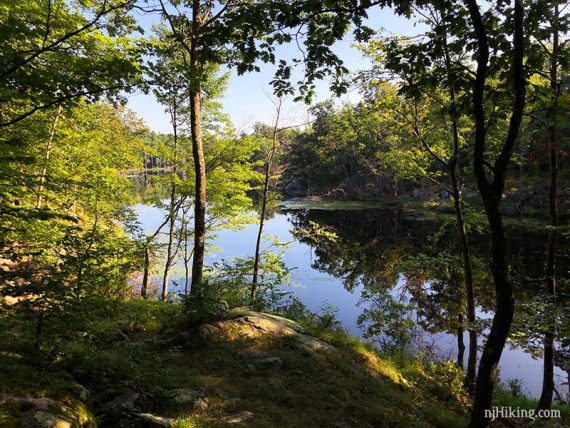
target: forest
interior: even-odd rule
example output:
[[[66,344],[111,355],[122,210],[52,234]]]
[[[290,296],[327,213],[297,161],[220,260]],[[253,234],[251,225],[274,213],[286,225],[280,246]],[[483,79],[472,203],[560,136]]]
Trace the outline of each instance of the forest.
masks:
[[[570,3],[558,0],[220,0],[0,0],[0,427],[401,427],[570,426],[570,41]],[[245,113],[255,101],[256,90],[265,96],[264,113],[244,126],[230,107]],[[242,97],[235,96],[240,76],[269,76],[267,84],[242,88]],[[402,31],[387,30],[390,22]]]

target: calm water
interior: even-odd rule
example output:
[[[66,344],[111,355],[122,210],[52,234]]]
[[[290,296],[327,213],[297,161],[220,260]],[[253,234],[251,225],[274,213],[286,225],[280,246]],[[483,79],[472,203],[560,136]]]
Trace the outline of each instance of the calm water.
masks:
[[[395,297],[404,294],[403,288],[409,284],[405,272],[394,271],[393,266],[415,255],[429,252],[454,251],[453,222],[447,227],[440,221],[417,220],[413,215],[391,210],[370,209],[350,210],[334,210],[296,209],[279,212],[266,222],[265,234],[276,236],[282,241],[291,243],[284,253],[284,261],[291,270],[291,290],[312,311],[317,312],[326,303],[338,308],[337,318],[345,329],[356,335],[362,336],[363,332],[356,321],[369,304],[360,297],[364,289],[380,285],[390,290]],[[510,236],[512,264],[518,297],[528,299],[540,292],[545,240],[544,236],[513,229]],[[525,390],[534,397],[540,395],[542,378],[542,362],[521,349],[510,347],[503,352],[500,368],[500,376],[503,381],[515,378],[521,379]],[[225,230],[219,231],[210,243],[219,248],[207,256],[206,263],[253,255],[257,226],[252,224],[239,231]],[[455,359],[457,350],[456,336],[443,332],[423,333],[423,343],[435,348],[440,356]],[[292,234],[295,228],[309,226],[311,221],[334,232],[339,236],[336,242],[299,240]],[[139,220],[145,230],[153,230],[162,222],[163,214],[159,209],[145,205],[135,205]],[[470,238],[475,254],[488,252],[488,237],[475,235]],[[491,318],[492,295],[478,302],[478,318]],[[565,395],[568,375],[558,367],[555,373],[559,391]],[[180,265],[172,270],[170,289],[176,289],[176,282],[183,283],[183,271]],[[486,287],[493,287],[484,276],[479,280]],[[435,234],[439,235],[438,243],[432,243]],[[160,280],[157,273],[153,279],[157,285]],[[569,265],[562,259],[562,269]],[[469,344],[465,333],[465,345]]]

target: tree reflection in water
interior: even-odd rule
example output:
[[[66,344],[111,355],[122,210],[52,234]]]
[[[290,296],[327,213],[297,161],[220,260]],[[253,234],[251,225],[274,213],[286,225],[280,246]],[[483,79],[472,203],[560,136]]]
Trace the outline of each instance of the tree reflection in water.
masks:
[[[432,334],[447,333],[456,336],[457,364],[463,366],[463,332],[467,326],[463,315],[464,297],[459,244],[451,217],[433,218],[419,218],[415,212],[398,209],[364,209],[360,210],[294,210],[289,212],[294,234],[300,241],[312,247],[314,256],[312,267],[341,280],[348,291],[361,287],[361,313],[359,320],[364,336],[376,342],[382,347],[417,351],[429,344]],[[570,263],[570,253],[567,240],[561,239],[556,266],[560,280],[560,292],[556,301],[544,302],[544,266],[548,233],[545,228],[516,226],[507,228],[510,245],[509,266],[516,289],[518,304],[510,344],[525,349],[540,358],[542,337],[540,326],[552,321],[546,314],[556,313],[558,325],[555,358],[556,366],[569,372],[570,341],[568,298]],[[486,321],[491,317],[494,299],[492,281],[487,265],[489,237],[474,230],[470,234],[473,258],[478,319],[476,328],[479,334],[485,334]],[[539,331],[530,337],[527,331]]]

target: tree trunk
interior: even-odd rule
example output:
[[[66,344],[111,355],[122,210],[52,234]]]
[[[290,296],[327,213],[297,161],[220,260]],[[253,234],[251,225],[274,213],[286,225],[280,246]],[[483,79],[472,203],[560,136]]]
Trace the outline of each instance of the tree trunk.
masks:
[[[260,251],[267,206],[267,199],[268,195],[271,169],[272,164],[278,144],[279,122],[282,102],[280,98],[276,106],[276,115],[272,135],[272,145],[267,157],[264,172],[264,179],[262,193],[262,202],[259,225],[258,229],[254,259],[253,273],[252,286],[250,296],[250,300],[253,305],[256,297],[260,258]]]
[[[460,244],[462,255],[463,272],[465,293],[466,297],[466,311],[467,319],[470,325],[468,329],[469,335],[469,350],[467,367],[465,379],[465,385],[470,393],[473,394],[475,389],[475,381],[477,357],[477,331],[472,328],[476,320],[475,303],[473,285],[473,274],[466,225],[463,212],[463,202],[459,186],[457,167],[460,146],[457,114],[454,113],[452,119],[453,147],[453,155],[448,163],[450,180],[458,233],[460,238]],[[449,51],[446,31],[443,36],[445,61],[449,84],[449,95],[455,111],[456,95],[456,89],[453,82],[455,77],[453,73],[451,58]],[[442,10],[442,16],[446,11]]]
[[[490,332],[481,357],[477,379],[474,405],[470,427],[486,426],[489,421],[485,418],[484,411],[490,409],[498,364],[508,336],[514,315],[514,290],[508,274],[506,259],[506,238],[498,202],[494,197],[492,201],[486,200],[485,205],[491,232],[492,248],[492,258],[490,266],[495,285],[496,301],[496,308]]]
[[[458,316],[458,320],[457,337],[457,346],[458,350],[457,359],[457,366],[462,369],[463,369],[464,356],[465,348],[464,340],[463,335],[464,337],[464,331],[462,326],[463,322],[463,315],[461,312]]]
[[[458,233],[460,238],[464,279],[464,283],[466,295],[466,310],[467,320],[471,326],[476,320],[475,303],[474,299],[472,266],[468,241],[466,226],[463,213],[463,203],[456,174],[456,163],[455,158],[450,164],[450,170],[449,174],[451,183]],[[469,336],[469,345],[468,360],[465,380],[465,384],[469,392],[474,393],[477,357],[477,331],[471,327],[468,328]]]
[[[189,264],[190,259],[192,256],[192,252],[189,252],[188,247],[188,242],[189,238],[188,233],[188,224],[189,222],[186,216],[189,208],[183,208],[182,224],[183,232],[182,230],[184,245],[184,253],[183,260],[184,258],[185,278],[184,293],[188,295],[188,289],[190,277]]]
[[[193,0],[193,19],[190,55],[191,68],[196,78],[191,86],[190,101],[192,148],[195,171],[195,207],[194,230],[194,242],[191,289],[191,295],[198,296],[202,294],[204,257],[205,253],[206,225],[206,168],[203,150],[201,114],[202,105],[201,90],[201,65],[198,36],[202,25],[199,0]]]
[[[261,210],[255,250],[253,271],[252,288],[251,286],[250,300],[253,305],[256,298],[256,295],[258,283],[258,277],[260,257],[260,249],[265,219],[267,197],[269,169],[269,164],[266,165],[266,170],[264,186],[262,192],[262,205]]]
[[[46,144],[45,152],[44,157],[44,164],[40,173],[37,191],[37,195],[36,206],[37,209],[41,208],[42,202],[42,193],[46,175],[49,160],[52,146],[57,126],[62,109],[62,105],[59,105],[56,111],[50,134]]]
[[[549,330],[544,335],[543,348],[544,346],[544,366],[542,380],[542,390],[537,407],[540,410],[550,409],[552,406],[552,398],[554,394],[554,325],[550,325]],[[555,230],[548,231],[548,249],[546,265],[546,292],[554,296],[556,295],[556,279],[554,271],[555,270],[556,250],[557,242],[558,238]]]
[[[163,275],[161,299],[164,301],[167,298],[168,290],[169,272],[172,264],[173,258],[173,252],[174,232],[176,216],[177,212],[175,212],[176,198],[176,190],[175,185],[173,182],[171,186],[170,204],[169,208],[170,210],[169,231],[169,235],[167,247],[167,252]]]
[[[546,292],[551,295],[553,301],[556,294],[556,281],[555,268],[558,237],[557,227],[559,223],[557,193],[558,165],[558,150],[556,117],[555,110],[559,92],[558,77],[558,54],[559,40],[558,27],[559,11],[557,1],[554,5],[553,40],[550,69],[550,80],[552,103],[551,108],[550,123],[548,131],[549,139],[549,161],[550,167],[549,200],[549,217],[552,228],[549,232],[548,239],[546,270]],[[539,410],[551,409],[554,389],[554,353],[555,325],[550,325],[544,337],[544,363],[542,392],[537,406]]]
[[[144,260],[143,277],[141,289],[141,297],[146,299],[147,294],[150,276],[150,257],[148,245],[149,243],[148,241],[144,251]]]
[[[477,378],[474,404],[469,427],[485,427],[490,421],[485,416],[485,411],[490,410],[497,369],[510,329],[514,314],[514,290],[509,276],[506,258],[507,252],[507,242],[500,207],[505,184],[505,176],[516,142],[522,119],[525,103],[525,89],[526,83],[523,63],[524,55],[524,10],[521,0],[514,0],[512,77],[514,89],[513,105],[507,135],[500,153],[492,167],[493,177],[490,183],[485,169],[486,119],[484,104],[488,65],[490,54],[488,35],[476,0],[466,0],[477,41],[477,68],[473,94],[473,108],[475,120],[475,138],[473,167],[480,195],[483,201],[491,235],[491,252],[490,269],[494,280],[496,307],[491,329],[481,357]]]
[[[160,232],[165,225],[170,222],[172,213],[176,213],[185,199],[183,196],[176,204],[174,208],[166,217],[162,224],[158,226],[154,233],[146,238],[146,242],[144,256],[143,283],[141,289],[141,296],[146,297],[148,291],[148,287],[150,280],[150,245]]]
[[[176,202],[176,185],[175,183],[177,171],[178,153],[177,113],[177,101],[174,99],[170,108],[171,118],[173,129],[173,140],[174,145],[173,150],[173,158],[171,170],[171,187],[169,209],[169,215],[170,219],[169,224],[169,237],[167,247],[167,252],[163,276],[161,300],[165,301],[167,297],[168,291],[169,274],[174,258],[173,254],[174,232],[179,205]]]

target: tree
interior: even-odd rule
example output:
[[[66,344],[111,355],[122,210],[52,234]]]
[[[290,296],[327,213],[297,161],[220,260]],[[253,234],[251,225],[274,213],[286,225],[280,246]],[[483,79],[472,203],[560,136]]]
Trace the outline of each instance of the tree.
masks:
[[[427,25],[428,31],[420,37],[407,38],[395,36],[370,41],[362,50],[373,59],[375,69],[361,74],[363,85],[367,90],[373,109],[384,109],[387,115],[395,113],[403,126],[409,129],[410,137],[418,141],[419,149],[412,148],[412,168],[394,168],[403,176],[413,174],[426,177],[440,186],[438,176],[440,171],[447,175],[449,187],[443,186],[452,197],[462,258],[467,320],[469,324],[469,354],[465,381],[470,391],[474,386],[477,358],[477,333],[473,326],[476,320],[472,265],[468,240],[461,187],[460,164],[465,151],[465,135],[469,132],[465,112],[466,99],[470,92],[469,88],[470,78],[462,47],[463,40],[454,33],[453,27],[465,20],[465,13],[460,9],[439,3],[415,8],[415,13],[421,17],[421,23]],[[386,78],[397,82],[399,97],[386,91]],[[394,147],[395,159],[406,153],[406,148]],[[437,172],[426,162],[425,153],[429,154]],[[406,145],[408,139],[403,139],[402,146]]]
[[[284,175],[290,180],[300,180],[306,182],[307,190],[311,195],[327,196],[339,198],[362,198],[385,197],[397,190],[395,170],[403,167],[404,162],[396,166],[385,160],[388,152],[396,153],[399,142],[408,141],[406,133],[389,114],[377,114],[367,101],[355,105],[347,104],[336,108],[332,100],[317,104],[310,109],[312,124],[295,135],[293,145],[289,148],[288,168]]]
[[[473,91],[472,105],[475,123],[475,133],[473,167],[478,187],[484,206],[491,234],[492,245],[490,267],[495,285],[496,308],[490,332],[481,357],[470,426],[475,427],[486,426],[488,421],[485,417],[485,409],[490,409],[497,367],[512,323],[514,312],[514,290],[509,274],[506,260],[507,244],[500,207],[505,184],[506,173],[516,142],[524,111],[526,91],[526,81],[523,60],[525,51],[524,42],[524,8],[521,0],[513,0],[512,18],[508,21],[512,34],[512,51],[501,53],[512,59],[512,64],[509,70],[513,84],[512,106],[507,135],[504,140],[498,156],[488,172],[486,156],[487,134],[487,122],[485,110],[485,94],[489,72],[490,46],[493,35],[489,30],[492,18],[487,14],[483,15],[479,6],[475,0],[465,0],[468,9],[476,41],[474,51],[477,67]],[[499,7],[501,13],[508,12]]]
[[[261,192],[261,207],[254,256],[253,271],[250,297],[251,303],[255,302],[258,283],[258,279],[260,259],[260,252],[267,207],[272,165],[278,146],[279,125],[282,103],[282,99],[278,99],[275,104],[275,110],[276,110],[274,123],[271,132],[271,145],[265,157],[263,169],[263,180]]]
[[[546,2],[548,21],[551,29],[546,33],[551,46],[549,50],[544,40],[540,41],[541,46],[546,52],[548,71],[548,79],[550,94],[547,110],[549,154],[549,191],[548,202],[549,220],[551,228],[548,234],[547,256],[545,273],[546,277],[546,290],[554,302],[556,298],[556,276],[555,267],[559,233],[556,229],[559,225],[558,200],[558,180],[559,158],[558,122],[560,122],[558,103],[561,95],[561,85],[559,73],[559,69],[564,60],[564,54],[569,55],[560,44],[560,36],[561,32],[568,29],[568,21],[564,22],[561,18],[560,7],[557,0]],[[554,356],[555,322],[551,324],[544,336],[544,365],[542,390],[538,405],[538,410],[551,408],[554,389]]]
[[[0,128],[12,125],[39,111],[64,103],[75,102],[83,97],[92,101],[111,93],[117,94],[122,90],[127,90],[140,82],[140,52],[128,35],[135,29],[134,20],[128,13],[134,6],[134,2],[129,0],[98,0],[73,4],[62,0],[32,0],[24,2],[8,2],[0,6],[0,20],[2,24],[0,35],[3,41],[0,53]]]
[[[138,163],[145,129],[130,111],[102,103],[81,103],[69,111],[61,111],[57,128],[53,127],[54,118],[44,110],[12,126],[24,143],[20,154],[25,153],[29,160],[23,163],[20,157],[5,160],[5,164],[20,172],[13,176],[2,176],[2,186],[12,190],[2,193],[2,200],[18,200],[15,211],[9,207],[0,212],[2,229],[0,245],[1,258],[11,260],[11,268],[0,273],[2,277],[1,296],[18,296],[20,300],[15,309],[36,320],[36,348],[40,350],[45,323],[53,316],[61,314],[69,305],[90,296],[126,297],[130,292],[129,278],[139,267],[139,249],[137,243],[130,235],[136,231],[129,211],[124,207],[132,202],[131,184],[124,172]],[[34,146],[37,137],[50,137],[50,157],[45,156],[45,145]],[[38,208],[38,177],[44,177],[41,192],[41,204]]]
[[[195,174],[194,244],[191,294],[200,295],[203,279],[206,225],[206,166],[204,158],[202,131],[202,85],[206,64],[224,64],[235,67],[239,73],[258,70],[255,61],[260,60],[266,63],[275,63],[275,45],[290,42],[295,38],[299,43],[302,36],[300,31],[292,31],[291,35],[287,30],[305,27],[307,31],[303,42],[306,49],[303,62],[305,78],[300,85],[300,91],[307,99],[314,92],[314,81],[329,75],[333,76],[332,88],[341,93],[345,88],[340,82],[340,76],[347,71],[340,60],[330,49],[331,45],[346,33],[351,22],[357,24],[356,33],[359,38],[363,35],[362,19],[366,14],[366,9],[377,2],[367,1],[355,4],[351,1],[336,2],[332,4],[317,2],[285,2],[259,1],[244,4],[236,1],[219,2],[198,0],[172,1],[169,8],[165,0],[160,0],[162,13],[169,25],[174,39],[184,54],[182,58],[192,77],[189,93],[190,103],[190,124]],[[273,84],[277,96],[292,93],[291,78],[291,65],[281,59]]]
[[[262,125],[258,124],[256,131],[260,136],[268,144],[264,144],[262,148],[263,164],[263,179],[261,187],[261,204],[259,216],[259,222],[254,253],[252,283],[251,287],[250,300],[253,303],[256,299],[256,294],[258,285],[260,264],[261,260],[261,246],[265,222],[268,212],[268,205],[270,201],[271,182],[275,174],[275,162],[278,158],[283,131],[294,129],[297,125],[281,127],[280,125],[282,104],[283,99],[280,98],[274,101],[275,115],[273,126],[265,129]],[[263,135],[264,131],[266,135]]]
[[[149,76],[153,84],[152,91],[158,101],[165,106],[170,118],[172,129],[172,146],[167,149],[167,157],[170,168],[169,181],[168,236],[166,256],[162,280],[162,286],[161,299],[166,300],[168,292],[169,274],[180,244],[175,246],[175,228],[178,212],[182,205],[179,201],[180,196],[177,187],[177,182],[186,167],[184,160],[185,146],[179,143],[184,142],[184,125],[188,108],[188,95],[190,77],[186,75],[183,63],[176,55],[176,50],[168,40],[168,31],[164,28],[155,28],[157,38],[149,42],[149,50],[153,56],[147,67]]]

